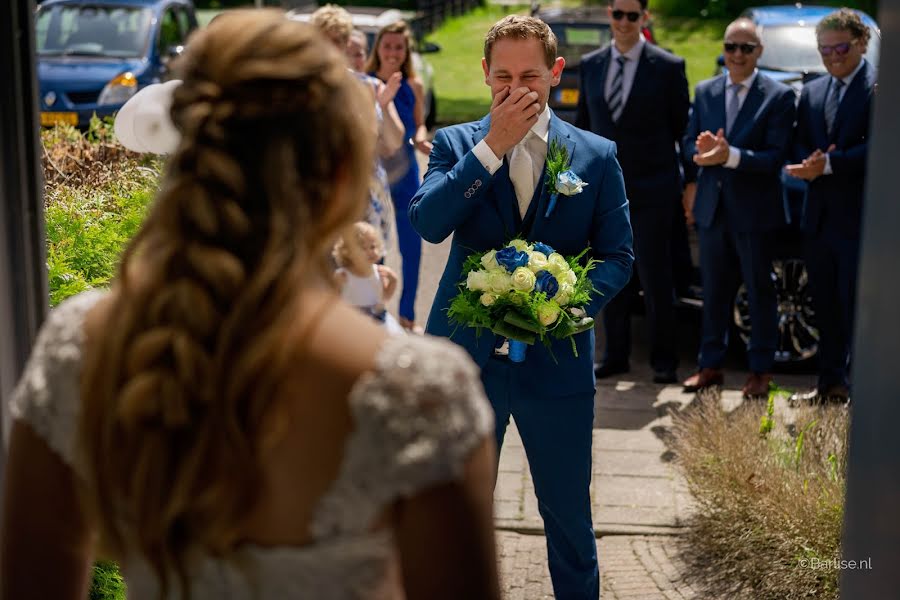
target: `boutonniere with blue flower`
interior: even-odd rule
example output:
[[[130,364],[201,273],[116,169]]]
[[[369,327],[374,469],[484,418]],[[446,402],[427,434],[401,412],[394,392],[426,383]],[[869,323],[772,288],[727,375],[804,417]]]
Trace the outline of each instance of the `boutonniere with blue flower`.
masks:
[[[545,184],[551,192],[549,204],[544,218],[549,218],[555,208],[559,195],[572,196],[581,193],[588,184],[570,169],[570,159],[567,148],[556,139],[552,139],[548,149],[545,177]]]

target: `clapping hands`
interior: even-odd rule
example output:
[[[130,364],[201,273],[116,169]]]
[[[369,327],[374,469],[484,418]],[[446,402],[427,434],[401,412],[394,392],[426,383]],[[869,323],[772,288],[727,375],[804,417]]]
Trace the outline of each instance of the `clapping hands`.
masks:
[[[729,156],[730,146],[724,135],[724,130],[720,128],[715,135],[708,130],[701,133],[696,139],[696,153],[693,157],[693,162],[699,166],[714,166],[723,164],[727,161]]]
[[[825,152],[819,149],[816,150],[800,163],[787,165],[785,167],[785,172],[789,175],[808,181],[812,181],[823,174],[825,167],[827,154],[835,150],[836,146],[832,143]]]

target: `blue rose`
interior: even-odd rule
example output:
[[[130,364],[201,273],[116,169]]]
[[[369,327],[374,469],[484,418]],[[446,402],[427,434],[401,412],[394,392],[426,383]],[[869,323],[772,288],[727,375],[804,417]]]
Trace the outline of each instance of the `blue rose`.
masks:
[[[508,246],[496,252],[495,257],[496,261],[509,272],[512,273],[517,268],[526,266],[530,260],[526,252],[519,251],[512,246]]]
[[[550,246],[540,242],[535,242],[533,245],[533,250],[542,253],[548,257],[556,251]]]
[[[549,300],[553,298],[559,290],[559,284],[557,279],[547,270],[541,270],[536,275],[535,292],[544,292]]]

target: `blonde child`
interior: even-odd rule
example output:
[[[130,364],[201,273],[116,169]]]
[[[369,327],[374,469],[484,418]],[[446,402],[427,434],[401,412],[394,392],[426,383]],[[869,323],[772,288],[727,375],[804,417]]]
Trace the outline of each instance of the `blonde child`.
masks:
[[[380,264],[384,254],[383,242],[380,232],[369,223],[360,221],[349,227],[336,243],[332,254],[338,267],[335,272],[335,279],[340,289],[344,300],[380,321],[384,322],[388,330],[394,333],[400,333],[404,331],[395,318],[386,309],[385,304],[395,293],[398,281],[396,273],[390,268]]]

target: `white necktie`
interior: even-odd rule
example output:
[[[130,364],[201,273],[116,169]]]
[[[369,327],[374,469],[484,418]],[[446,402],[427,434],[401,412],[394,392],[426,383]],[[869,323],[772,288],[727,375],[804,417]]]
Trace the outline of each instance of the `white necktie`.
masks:
[[[516,194],[521,219],[524,218],[534,193],[535,186],[533,160],[528,147],[532,133],[530,130],[523,140],[513,148],[510,158],[510,177]]]

